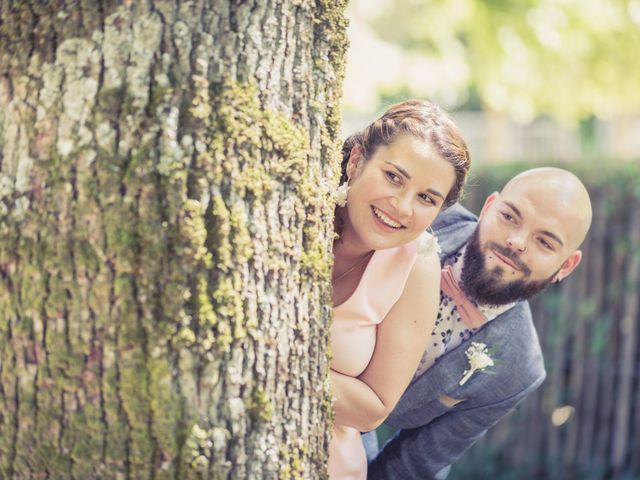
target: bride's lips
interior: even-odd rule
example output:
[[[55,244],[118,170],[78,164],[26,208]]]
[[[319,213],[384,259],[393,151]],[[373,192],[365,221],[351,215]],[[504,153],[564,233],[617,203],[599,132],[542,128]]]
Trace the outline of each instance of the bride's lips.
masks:
[[[506,264],[513,269],[520,272],[520,268],[519,268],[510,260],[497,252],[493,249],[491,249],[491,252],[501,261]]]
[[[386,231],[391,232],[396,232],[405,228],[401,223],[381,209],[374,206],[371,206],[372,215],[377,224]],[[389,224],[379,216],[379,214],[385,217],[390,221],[394,223],[400,226],[393,226]]]

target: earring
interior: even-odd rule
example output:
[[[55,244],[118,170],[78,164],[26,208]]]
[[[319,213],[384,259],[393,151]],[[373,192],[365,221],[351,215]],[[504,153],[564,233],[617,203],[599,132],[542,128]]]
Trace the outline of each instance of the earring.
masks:
[[[347,202],[347,197],[349,188],[348,179],[338,187],[335,193],[335,201],[336,205],[342,207],[346,206]]]

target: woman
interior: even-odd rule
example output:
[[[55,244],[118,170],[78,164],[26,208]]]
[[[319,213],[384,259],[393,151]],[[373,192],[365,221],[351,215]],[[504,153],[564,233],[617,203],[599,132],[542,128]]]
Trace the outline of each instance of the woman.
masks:
[[[339,237],[334,244],[333,296],[334,316],[331,332],[332,357],[330,377],[335,409],[334,425],[329,458],[329,471],[331,480],[366,479],[366,459],[359,432],[375,429],[391,411],[410,381],[422,355],[435,322],[439,302],[440,264],[435,247],[424,255],[418,255],[418,240],[436,242],[425,230],[442,208],[455,203],[461,192],[470,164],[467,148],[454,123],[442,109],[426,101],[410,100],[393,106],[378,120],[346,141],[343,150],[341,197],[337,202],[335,222]]]

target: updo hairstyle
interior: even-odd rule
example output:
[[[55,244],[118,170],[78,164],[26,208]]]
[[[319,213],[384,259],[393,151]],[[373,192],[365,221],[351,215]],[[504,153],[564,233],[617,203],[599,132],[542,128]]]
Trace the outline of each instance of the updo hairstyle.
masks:
[[[420,140],[428,141],[437,153],[453,167],[455,172],[455,182],[445,199],[443,206],[445,208],[455,203],[460,198],[470,165],[468,148],[452,118],[441,107],[424,100],[409,100],[391,106],[380,118],[368,126],[362,131],[354,134],[347,138],[342,147],[341,179],[340,184],[347,181],[346,167],[353,147],[358,145],[362,152],[363,158],[367,161],[372,157],[378,147],[390,145],[399,135],[410,135]]]

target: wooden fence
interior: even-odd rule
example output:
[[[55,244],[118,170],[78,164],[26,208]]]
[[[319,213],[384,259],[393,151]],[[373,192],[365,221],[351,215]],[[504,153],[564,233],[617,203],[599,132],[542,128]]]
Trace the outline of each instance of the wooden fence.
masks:
[[[608,168],[597,164],[575,172],[585,180],[592,196],[594,219],[591,230],[582,248],[584,255],[583,262],[569,278],[536,297],[531,303],[545,358],[547,378],[543,385],[466,453],[454,467],[450,480],[490,478],[494,480],[539,479],[640,479],[640,473],[640,190],[640,161]],[[469,188],[470,193],[464,204],[477,213],[486,195],[499,188],[520,167],[494,168],[477,173]]]

